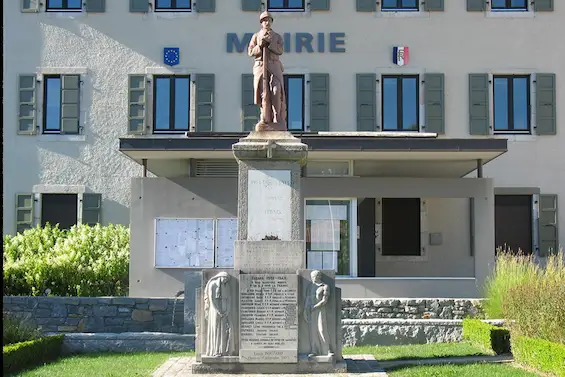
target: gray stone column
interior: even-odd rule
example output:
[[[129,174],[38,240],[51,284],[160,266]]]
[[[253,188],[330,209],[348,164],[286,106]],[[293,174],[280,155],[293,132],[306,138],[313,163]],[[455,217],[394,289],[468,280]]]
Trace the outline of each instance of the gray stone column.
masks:
[[[474,258],[475,262],[475,277],[479,296],[482,295],[485,282],[487,278],[493,271],[495,260],[495,244],[494,197],[493,178],[484,178],[480,179],[484,185],[484,195],[476,196],[474,201],[475,225],[475,254]]]

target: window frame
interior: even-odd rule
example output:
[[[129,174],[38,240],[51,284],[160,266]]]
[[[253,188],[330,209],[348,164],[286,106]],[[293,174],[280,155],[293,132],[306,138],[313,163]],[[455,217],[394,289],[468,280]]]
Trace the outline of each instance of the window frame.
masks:
[[[178,8],[177,5],[177,0],[171,0],[171,6],[169,7],[157,7],[158,1],[159,0],[155,0],[154,3],[154,11],[157,12],[191,12],[192,10],[192,1],[189,2],[189,7],[187,8]]]
[[[290,7],[289,4],[289,0],[283,0],[283,4],[282,7],[272,7],[271,5],[271,1],[273,0],[267,0],[266,3],[266,7],[269,12],[304,12],[306,9],[306,2],[305,0],[301,0],[302,5],[299,7]]]
[[[532,134],[532,96],[531,75],[527,74],[496,74],[492,76],[492,101],[493,105],[492,116],[492,129],[494,134]],[[526,79],[527,86],[526,91],[527,97],[526,101],[527,117],[527,129],[515,129],[514,126],[514,78],[521,78]],[[497,129],[496,120],[496,92],[495,94],[496,87],[495,83],[496,79],[505,79],[507,82],[507,111],[508,127],[505,129]]]
[[[306,131],[306,113],[305,115],[306,107],[306,74],[283,74],[283,76],[286,106],[286,116],[287,128],[289,131],[302,132]],[[289,90],[288,81],[293,78],[300,78],[302,81],[302,108],[301,106],[302,114],[302,129],[291,129],[289,126]]]
[[[68,1],[70,0],[61,0],[62,4],[60,8],[56,8],[49,5],[54,0],[46,0],[45,5],[45,11],[48,12],[82,12],[83,8],[83,1],[80,1],[80,7],[78,8],[69,8],[68,5]]]
[[[403,3],[404,0],[396,0],[396,6],[394,7],[387,7],[384,5],[384,1],[381,1],[381,11],[384,12],[399,12],[397,11],[406,12],[419,12],[420,10],[420,5],[418,0],[416,2],[416,8],[412,7],[404,6]]]
[[[192,75],[188,74],[154,74],[151,81],[152,85],[151,93],[152,97],[151,106],[152,104],[152,134],[180,134],[190,132],[191,127],[192,115],[191,103],[193,94],[192,81]],[[179,130],[174,128],[175,123],[175,97],[176,99],[175,90],[175,78],[187,78],[189,82],[188,89],[188,122],[187,129]],[[157,115],[157,78],[168,78],[170,83],[169,102],[169,129],[156,129]]]
[[[41,134],[50,135],[62,135],[62,106],[63,102],[62,93],[62,82],[64,74],[44,74],[42,82],[43,86],[42,91],[42,103],[41,108],[42,112],[41,117]],[[51,79],[59,79],[59,106],[58,129],[47,129],[47,109],[49,100],[47,95],[48,91],[48,86],[47,82]],[[79,109],[79,129],[78,133],[74,134],[67,134],[70,135],[79,135],[81,132],[81,126],[80,107]],[[79,89],[79,96],[80,94],[80,87]]]
[[[388,132],[420,132],[420,111],[419,106],[421,97],[420,92],[420,74],[384,74],[380,76],[381,106],[381,130]],[[416,79],[416,118],[417,130],[406,130],[402,128],[403,116],[403,96],[402,98],[403,91],[403,85],[399,85],[404,78],[411,78]],[[397,124],[395,129],[389,129],[385,128],[385,94],[384,83],[386,78],[396,78],[397,82]]]
[[[491,11],[529,11],[528,0],[524,0],[524,6],[522,7],[518,7],[512,6],[512,0],[505,0],[505,5],[502,7],[498,6],[494,6],[492,0],[490,3],[490,7]]]

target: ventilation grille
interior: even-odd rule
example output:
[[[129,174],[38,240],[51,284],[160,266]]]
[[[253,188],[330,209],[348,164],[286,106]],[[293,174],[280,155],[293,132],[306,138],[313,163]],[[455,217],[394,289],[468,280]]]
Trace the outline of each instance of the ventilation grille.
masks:
[[[236,160],[209,160],[195,160],[195,176],[200,177],[237,177],[238,173],[238,165]]]

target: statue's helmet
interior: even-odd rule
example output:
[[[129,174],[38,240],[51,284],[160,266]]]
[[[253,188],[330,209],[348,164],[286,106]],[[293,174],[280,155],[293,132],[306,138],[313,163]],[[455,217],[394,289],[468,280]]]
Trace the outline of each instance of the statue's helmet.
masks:
[[[267,11],[265,11],[260,14],[260,21],[261,23],[264,19],[269,18],[270,18],[271,22],[274,20],[270,13]]]

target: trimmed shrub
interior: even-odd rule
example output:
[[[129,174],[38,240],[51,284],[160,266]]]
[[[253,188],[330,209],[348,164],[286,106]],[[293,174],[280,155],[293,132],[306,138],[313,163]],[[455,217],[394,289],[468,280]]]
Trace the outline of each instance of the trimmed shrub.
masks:
[[[530,338],[523,336],[513,336],[511,341],[512,345],[513,356],[517,362],[531,367],[543,372],[552,373],[560,377],[565,377],[565,345],[556,343],[541,339]]]
[[[47,362],[55,360],[60,356],[61,352],[64,335],[57,335],[44,337],[34,340],[27,341],[9,345],[3,347],[3,373],[13,373],[31,367],[41,365]]]
[[[62,296],[126,296],[128,292],[129,252],[129,229],[121,225],[93,226],[77,225],[66,231],[48,225],[43,228],[38,227],[13,236],[4,236],[3,273],[4,295],[43,295],[48,288],[51,295]]]
[[[41,333],[40,331],[24,321],[22,318],[10,315],[4,311],[3,316],[3,346],[6,345],[41,338]]]
[[[463,319],[463,339],[471,342],[487,350],[492,350],[496,355],[510,353],[510,335],[509,330],[501,327],[495,326],[477,319]]]

